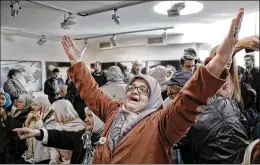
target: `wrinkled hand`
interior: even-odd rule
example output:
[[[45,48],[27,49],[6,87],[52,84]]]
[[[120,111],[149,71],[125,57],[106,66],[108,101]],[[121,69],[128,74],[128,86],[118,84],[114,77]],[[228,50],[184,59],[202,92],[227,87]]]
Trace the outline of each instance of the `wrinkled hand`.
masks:
[[[249,36],[238,41],[237,45],[242,49],[248,49],[256,51],[259,51],[260,47],[259,36],[253,35],[254,36]]]
[[[64,36],[62,42],[63,47],[68,57],[71,61],[77,61],[81,59],[84,54],[85,51],[87,47],[86,45],[80,50],[76,45],[75,43],[70,37]]]
[[[21,128],[19,128],[13,129],[13,132],[17,132],[18,135],[21,140],[27,139],[28,138],[40,136],[40,130],[38,129],[32,129],[25,127]]]
[[[233,53],[235,46],[236,45],[238,41],[238,37],[240,30],[243,17],[244,13],[244,9],[242,8],[241,8],[238,13],[236,17],[232,21],[228,34],[224,40],[220,45],[217,50],[217,54],[221,54],[219,55],[224,56],[229,55],[231,58],[231,56]]]

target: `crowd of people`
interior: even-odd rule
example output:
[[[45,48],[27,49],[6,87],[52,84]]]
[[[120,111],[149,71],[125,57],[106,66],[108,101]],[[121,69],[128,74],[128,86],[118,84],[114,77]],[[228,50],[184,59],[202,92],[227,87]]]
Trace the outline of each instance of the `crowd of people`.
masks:
[[[71,66],[68,70],[68,78],[66,82],[59,78],[59,69],[53,69],[52,76],[44,84],[44,92],[47,96],[34,97],[25,90],[19,80],[19,70],[11,69],[8,75],[8,79],[1,90],[0,97],[0,164],[119,164],[167,164],[171,163],[182,164],[260,164],[260,71],[255,65],[254,51],[259,51],[259,36],[251,36],[238,40],[244,9],[240,9],[236,17],[232,20],[230,28],[226,37],[221,44],[213,48],[208,58],[202,62],[193,48],[186,48],[180,60],[181,69],[177,70],[172,66],[165,67],[160,65],[150,68],[146,74],[141,73],[142,64],[140,60],[133,61],[133,65],[130,73],[125,73],[119,66],[111,66],[106,72],[102,71],[102,66],[101,62],[96,62],[92,71],[81,59],[86,49],[78,49],[71,37],[63,36],[62,44],[67,56],[71,62]],[[245,67],[237,66],[235,56],[241,49],[247,52],[244,57]]]

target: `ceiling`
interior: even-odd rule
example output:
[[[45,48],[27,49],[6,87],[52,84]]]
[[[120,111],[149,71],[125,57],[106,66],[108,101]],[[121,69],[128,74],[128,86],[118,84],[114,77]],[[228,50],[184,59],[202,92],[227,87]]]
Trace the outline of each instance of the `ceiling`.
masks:
[[[111,19],[112,11],[102,13],[85,17],[76,16],[77,24],[72,26],[71,30],[65,30],[60,27],[60,22],[64,21],[64,12],[58,11],[26,1],[20,1],[22,9],[19,13],[17,17],[11,17],[10,1],[1,1],[1,28],[5,27],[14,30],[8,32],[1,29],[1,32],[10,34],[30,37],[31,36],[39,36],[40,33],[48,36],[57,37],[63,36],[64,34],[76,37],[82,37],[114,33],[139,30],[154,28],[158,28],[174,26],[180,24],[194,24],[192,23],[200,24],[209,23],[235,16],[239,8],[244,7],[247,14],[248,13],[259,11],[259,1],[199,1],[204,5],[204,9],[200,12],[196,14],[174,17],[170,17],[163,15],[154,12],[153,8],[155,4],[159,3],[161,1],[155,1],[124,8],[118,10],[117,12],[120,16],[121,22],[119,26]],[[124,1],[45,1],[42,3],[47,3],[77,12],[87,11],[114,5]],[[123,35],[126,37],[145,36],[149,36],[161,34],[163,31],[154,31],[152,32],[147,32],[128,35]],[[170,34],[176,34],[173,29]]]

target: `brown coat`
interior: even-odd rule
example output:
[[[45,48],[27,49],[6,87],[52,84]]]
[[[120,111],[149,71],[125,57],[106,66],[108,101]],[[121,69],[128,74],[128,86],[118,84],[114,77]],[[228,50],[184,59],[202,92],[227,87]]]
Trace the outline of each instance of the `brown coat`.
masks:
[[[222,73],[221,79],[217,78],[209,73],[204,66],[200,66],[192,78],[184,87],[172,104],[163,109],[158,110],[148,116],[135,125],[118,143],[113,151],[111,152],[106,141],[103,145],[97,145],[93,162],[95,164],[146,164],[150,163],[157,164],[165,164],[171,162],[171,152],[173,145],[179,141],[181,137],[185,134],[195,121],[196,115],[200,114],[198,106],[205,105],[209,97],[213,96],[224,83],[228,75],[226,70]],[[98,85],[93,78],[83,62],[80,62],[73,65],[68,69],[68,73],[79,90],[82,98],[93,112],[105,122],[105,126],[101,136],[108,138],[109,129],[118,109],[123,104],[118,101],[110,99],[99,90]]]

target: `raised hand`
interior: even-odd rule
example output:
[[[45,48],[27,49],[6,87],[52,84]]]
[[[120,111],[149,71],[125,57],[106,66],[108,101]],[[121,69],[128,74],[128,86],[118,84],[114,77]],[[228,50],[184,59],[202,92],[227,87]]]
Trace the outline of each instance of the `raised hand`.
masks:
[[[242,39],[238,41],[237,46],[235,47],[240,47],[242,49],[248,49],[256,51],[259,51],[260,47],[259,36],[253,35],[254,36],[249,36]]]
[[[75,43],[70,37],[64,36],[62,40],[62,44],[65,51],[68,57],[71,61],[79,61],[82,57],[87,47],[86,45],[80,50]]]
[[[32,129],[25,127],[21,128],[19,128],[13,129],[13,132],[17,132],[18,135],[21,140],[27,139],[28,138],[40,136],[40,134],[41,134],[39,129]]]
[[[238,37],[240,30],[243,17],[244,13],[244,9],[242,8],[241,8],[238,13],[236,17],[232,21],[228,34],[224,40],[220,45],[217,50],[217,54],[223,55],[224,56],[229,55],[231,58],[231,56],[233,53],[235,46],[236,45],[238,41]]]
[[[41,120],[42,118],[43,120],[44,112],[45,111],[38,111],[37,114],[36,112],[34,116],[37,121]]]

